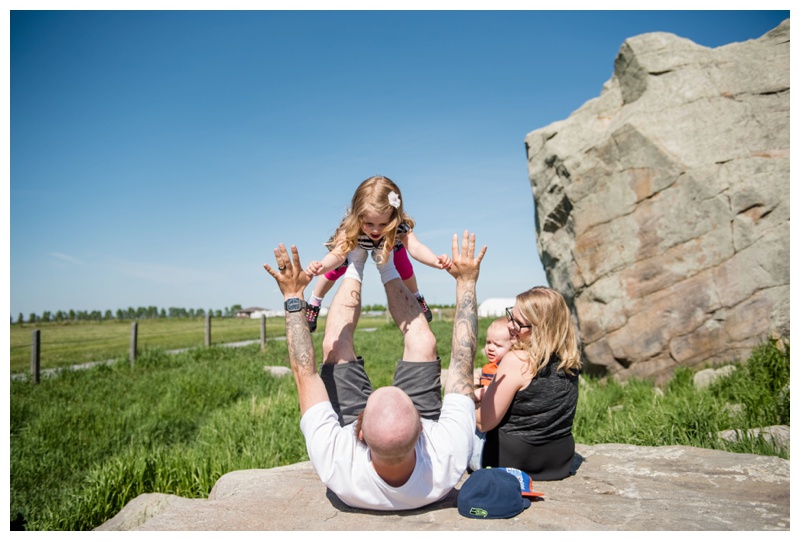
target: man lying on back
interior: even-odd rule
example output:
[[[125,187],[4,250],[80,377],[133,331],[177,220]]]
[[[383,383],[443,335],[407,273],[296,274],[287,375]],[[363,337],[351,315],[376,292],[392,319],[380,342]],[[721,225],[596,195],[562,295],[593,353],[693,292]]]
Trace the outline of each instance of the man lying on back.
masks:
[[[355,353],[353,335],[361,310],[360,293],[364,261],[353,262],[350,274],[345,276],[329,310],[323,344],[323,363],[321,374],[317,373],[313,344],[303,309],[304,289],[311,279],[303,270],[296,247],[291,248],[291,260],[284,245],[275,250],[277,271],[265,263],[264,267],[277,282],[286,302],[286,334],[291,366],[297,387],[301,413],[301,425],[311,462],[324,484],[344,502],[353,507],[380,510],[397,510],[418,508],[443,499],[460,480],[470,459],[475,423],[472,379],[477,340],[476,282],[486,246],[475,256],[475,237],[465,230],[459,251],[457,235],[453,239],[453,261],[449,273],[456,278],[457,305],[453,329],[452,353],[443,401],[441,397],[441,364],[436,355],[436,340],[417,302],[396,274],[382,273],[390,311],[404,337],[403,357],[396,369],[393,386],[373,390],[364,368],[364,360]]]

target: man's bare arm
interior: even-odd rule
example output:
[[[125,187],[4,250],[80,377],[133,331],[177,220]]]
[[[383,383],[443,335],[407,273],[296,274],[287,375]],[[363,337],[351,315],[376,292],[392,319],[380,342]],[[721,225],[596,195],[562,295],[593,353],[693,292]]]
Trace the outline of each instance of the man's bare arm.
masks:
[[[480,263],[486,251],[485,245],[477,256],[475,256],[475,235],[464,231],[460,253],[458,249],[457,234],[453,238],[453,249],[452,264],[448,272],[456,278],[457,283],[456,292],[457,301],[453,330],[452,351],[445,392],[463,394],[473,398],[474,361],[477,348],[477,312],[476,285],[479,273]]]
[[[329,400],[325,386],[316,370],[314,348],[304,310],[286,313],[286,334],[290,363],[297,388],[301,415],[317,403]],[[264,268],[276,281],[285,299],[296,297],[304,299],[304,290],[312,278],[300,266],[299,255],[295,246],[291,246],[292,256],[291,261],[284,245],[280,244],[278,249],[274,250],[277,263],[277,272],[265,263]]]
[[[474,361],[477,347],[477,308],[473,281],[472,287],[457,285],[457,302],[453,330],[451,359],[448,371],[445,393],[458,393],[472,396],[474,391],[473,382]]]

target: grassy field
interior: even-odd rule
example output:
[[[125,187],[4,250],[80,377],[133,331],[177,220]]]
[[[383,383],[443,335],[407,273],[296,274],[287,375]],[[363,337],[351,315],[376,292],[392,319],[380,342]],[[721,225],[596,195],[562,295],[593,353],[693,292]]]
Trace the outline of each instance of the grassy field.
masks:
[[[92,362],[127,357],[129,353],[132,321],[104,321],[100,322],[71,322],[10,325],[10,373],[30,373],[32,330],[40,329],[40,362],[42,370]],[[205,341],[205,318],[162,319],[143,319],[138,322],[137,339],[137,349],[160,348],[169,350],[203,346]],[[219,344],[251,340],[260,340],[261,324],[260,319],[232,318],[211,318],[211,344]],[[284,335],[284,318],[267,318],[266,323],[267,338]],[[359,321],[359,327],[382,325],[387,321],[385,317],[370,318],[364,317]],[[324,329],[325,318],[320,318],[319,333]]]
[[[90,530],[112,517],[132,498],[146,492],[168,493],[191,498],[205,498],[221,474],[236,470],[274,467],[308,460],[300,431],[297,397],[292,378],[276,378],[264,372],[264,365],[289,366],[285,341],[268,341],[264,352],[258,344],[237,348],[201,347],[178,354],[166,354],[163,348],[144,349],[136,364],[117,363],[45,378],[36,386],[27,381],[10,382],[10,519],[24,522],[29,530]],[[721,430],[789,423],[789,349],[766,344],[730,376],[701,392],[693,389],[690,369],[679,370],[669,386],[660,391],[650,383],[633,380],[625,384],[587,379],[582,382],[573,434],[579,443],[631,443],[639,445],[691,445],[740,452],[787,456],[763,440],[749,440],[736,444],[721,441],[714,435]],[[403,344],[399,331],[381,319],[364,326],[378,327],[375,332],[356,332],[356,351],[365,352],[366,365],[376,387],[389,384]],[[452,322],[432,322],[445,368],[449,362]],[[489,319],[480,321],[479,340],[483,343]],[[321,332],[313,335],[319,362]],[[476,365],[486,362],[481,354]]]

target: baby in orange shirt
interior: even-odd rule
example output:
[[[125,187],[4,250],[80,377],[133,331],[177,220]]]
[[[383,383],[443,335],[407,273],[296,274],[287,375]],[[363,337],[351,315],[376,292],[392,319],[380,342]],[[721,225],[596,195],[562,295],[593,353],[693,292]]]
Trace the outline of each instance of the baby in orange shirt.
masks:
[[[487,330],[484,353],[489,361],[481,368],[476,368],[474,374],[476,390],[473,392],[478,400],[482,399],[483,394],[493,379],[502,359],[510,350],[513,342],[508,328],[509,321],[507,317],[497,319],[491,323]],[[485,434],[476,428],[473,444],[473,453],[467,471],[476,471],[481,468],[481,461],[483,448],[485,441]]]
[[[485,388],[490,384],[497,370],[499,364],[503,357],[511,349],[512,341],[508,328],[508,320],[505,316],[497,319],[491,323],[487,330],[486,341],[484,353],[489,361],[481,368],[475,369],[475,386]]]

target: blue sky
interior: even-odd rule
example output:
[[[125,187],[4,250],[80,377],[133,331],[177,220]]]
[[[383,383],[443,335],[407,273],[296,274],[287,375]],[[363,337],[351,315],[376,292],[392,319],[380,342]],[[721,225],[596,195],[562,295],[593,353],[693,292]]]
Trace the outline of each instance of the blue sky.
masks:
[[[383,174],[398,182],[420,239],[437,253],[449,252],[452,235],[469,228],[488,249],[478,287],[478,298],[508,297],[547,281],[536,248],[533,200],[527,174],[524,135],[563,118],[595,96],[612,75],[614,58],[625,38],[652,31],[672,32],[709,48],[759,37],[789,16],[789,12],[697,11],[309,11],[10,11],[10,93],[9,272],[11,317],[60,310],[101,310],[145,306],[223,309],[234,304],[279,308],[283,300],[261,264],[275,262],[271,251],[280,242],[297,245],[304,264],[325,254],[323,244],[338,223],[358,183],[372,174]],[[454,280],[446,273],[414,263],[421,290],[430,303],[454,303]],[[363,303],[386,302],[375,268],[366,268]]]

